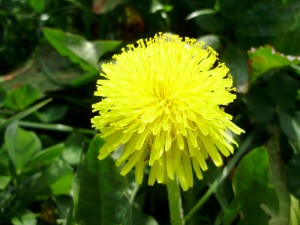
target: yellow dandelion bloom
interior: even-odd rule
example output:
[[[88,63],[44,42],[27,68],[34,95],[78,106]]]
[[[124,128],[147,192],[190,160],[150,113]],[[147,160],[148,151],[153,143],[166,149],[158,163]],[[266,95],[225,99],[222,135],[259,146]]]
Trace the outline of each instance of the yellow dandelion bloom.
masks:
[[[92,119],[93,127],[99,130],[101,136],[106,142],[100,150],[99,159],[103,159],[114,151],[122,149],[121,157],[116,161],[117,166],[123,166],[120,174],[125,175],[135,167],[136,182],[141,183],[143,179],[145,166],[150,168],[148,183],[152,185],[156,182],[164,183],[177,178],[184,191],[193,186],[193,170],[198,179],[202,179],[202,171],[207,170],[206,160],[210,158],[217,167],[223,164],[221,155],[227,156],[234,151],[232,143],[237,144],[225,130],[230,130],[237,135],[244,131],[231,122],[232,116],[223,111],[222,107],[227,105],[235,99],[233,81],[228,69],[223,63],[217,63],[217,53],[210,47],[204,48],[204,43],[200,43],[193,39],[180,37],[176,35],[158,33],[153,38],[137,41],[137,45],[128,45],[126,49],[122,49],[122,53],[113,56],[114,61],[102,65],[103,79],[98,80],[95,95],[104,98],[98,103],[93,104],[93,111],[100,113]]]

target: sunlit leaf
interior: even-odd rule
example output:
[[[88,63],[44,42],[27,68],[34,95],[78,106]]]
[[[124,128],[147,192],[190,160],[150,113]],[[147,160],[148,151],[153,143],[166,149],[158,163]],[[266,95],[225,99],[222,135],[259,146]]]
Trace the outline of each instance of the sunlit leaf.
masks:
[[[99,69],[98,61],[101,56],[110,51],[111,51],[120,45],[121,41],[98,41],[92,42],[88,41],[82,37],[74,34],[64,32],[59,30],[48,28],[43,28],[44,35],[47,39],[56,49],[61,55],[68,56],[71,61],[80,65],[84,70],[91,71],[98,73]]]
[[[36,215],[28,210],[25,211],[25,212],[20,215],[19,215],[16,217],[12,218],[12,221],[11,221],[13,225],[36,225],[37,223]]]
[[[276,50],[270,46],[267,46],[256,49],[253,48],[249,53],[249,61],[250,69],[251,81],[254,81],[260,76],[266,72],[272,69],[288,66],[300,64],[300,57],[295,57],[287,55],[282,54],[278,52],[276,52]]]

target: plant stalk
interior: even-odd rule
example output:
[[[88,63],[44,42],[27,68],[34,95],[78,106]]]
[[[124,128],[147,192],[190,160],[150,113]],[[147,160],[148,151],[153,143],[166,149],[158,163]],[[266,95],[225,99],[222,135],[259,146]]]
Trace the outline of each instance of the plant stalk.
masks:
[[[171,225],[184,225],[184,220],[182,204],[180,190],[178,182],[175,178],[174,180],[170,180],[166,185],[167,186],[168,198],[170,213]]]

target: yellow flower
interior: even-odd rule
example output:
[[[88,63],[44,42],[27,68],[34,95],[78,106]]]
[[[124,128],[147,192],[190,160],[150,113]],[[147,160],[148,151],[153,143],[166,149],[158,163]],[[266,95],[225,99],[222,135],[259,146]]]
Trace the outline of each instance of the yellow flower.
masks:
[[[106,142],[100,150],[99,159],[103,159],[115,150],[121,150],[121,156],[116,162],[117,166],[123,166],[120,174],[125,175],[135,167],[136,182],[141,183],[143,179],[145,166],[149,166],[150,172],[148,182],[152,186],[155,182],[164,183],[171,179],[178,179],[183,189],[186,190],[193,185],[193,170],[199,179],[203,179],[201,171],[207,169],[206,159],[210,157],[216,166],[221,166],[223,163],[221,155],[227,156],[235,150],[231,143],[237,144],[226,131],[230,130],[237,135],[244,131],[231,122],[232,116],[224,112],[223,108],[235,99],[232,77],[228,74],[229,70],[225,65],[217,62],[217,53],[210,47],[204,48],[204,43],[199,43],[194,39],[187,38],[183,39],[176,35],[158,33],[154,38],[137,41],[137,45],[128,45],[126,49],[122,49],[122,53],[114,56],[114,62],[107,63],[102,65],[102,76],[106,79],[99,79],[95,95],[103,98],[99,103],[93,104],[93,111],[99,111],[99,114],[92,119],[93,126],[101,132],[101,136]]]

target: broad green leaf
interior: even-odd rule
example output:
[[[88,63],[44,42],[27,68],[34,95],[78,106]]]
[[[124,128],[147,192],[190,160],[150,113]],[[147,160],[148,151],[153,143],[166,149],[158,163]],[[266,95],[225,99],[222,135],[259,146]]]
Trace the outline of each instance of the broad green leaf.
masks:
[[[287,169],[287,184],[290,191],[296,198],[300,199],[300,153],[297,153],[299,154],[293,156],[289,162]]]
[[[76,175],[74,187],[75,196],[74,197],[74,214],[73,220],[74,224],[104,225],[109,224],[122,224],[126,225],[132,224],[132,210],[127,193],[129,186],[127,179],[119,174],[119,172],[112,158],[108,157],[105,159],[100,161],[97,157],[99,153],[99,149],[103,144],[103,140],[98,136],[95,137],[90,144],[87,154],[85,158],[79,167]]]
[[[277,107],[281,109],[286,108],[290,108],[294,103],[297,97],[297,82],[285,74],[279,74],[281,75],[276,75],[271,78],[268,83],[268,92],[270,96],[275,103]]]
[[[71,170],[70,172],[66,174],[61,176],[56,180],[52,183],[51,183],[50,187],[53,195],[66,195],[70,194],[70,193],[72,186],[73,178],[73,174]]]
[[[256,80],[257,78],[265,73],[270,70],[273,69],[300,64],[300,57],[295,57],[287,55],[282,54],[276,51],[273,47],[269,46],[264,46],[266,47],[261,47],[257,49],[253,49],[248,53],[249,55],[250,74],[251,80],[252,82]]]
[[[260,87],[256,86],[253,86],[244,98],[248,111],[249,117],[253,120],[257,122],[265,122],[270,120],[274,114],[275,110],[275,106],[274,103],[270,97],[265,89],[265,88]]]
[[[296,151],[300,151],[300,111],[292,112],[278,111],[280,112],[277,112],[279,120],[280,128],[282,132],[286,135],[290,143],[294,147]]]
[[[14,90],[9,93],[6,99],[5,104],[8,108],[15,110],[23,110],[36,101],[40,99],[43,95],[40,91],[30,85],[25,85],[21,87]]]
[[[80,160],[82,153],[83,148],[84,136],[77,133],[72,133],[67,139],[64,144],[65,146],[64,150],[62,154],[63,159],[67,161],[69,164],[74,165],[78,164]]]
[[[68,56],[71,61],[80,65],[84,70],[90,71],[97,73],[99,69],[98,61],[101,56],[108,52],[113,50],[122,43],[119,41],[98,41],[92,42],[88,41],[82,37],[74,34],[64,32],[59,30],[48,28],[43,28],[43,32],[46,38],[56,49],[61,55]]]
[[[27,209],[24,213],[19,216],[12,218],[12,221],[11,221],[13,225],[36,225],[37,223],[36,215],[28,210]]]
[[[262,203],[270,212],[276,213],[278,209],[278,200],[274,191],[271,187],[269,180],[269,161],[268,154],[265,148],[261,147],[253,150],[244,157],[239,164],[235,172],[233,179],[233,187],[235,195],[234,199],[234,203],[239,207],[243,215],[240,224],[247,225],[268,225],[268,216],[261,207]]]
[[[39,139],[35,133],[30,131],[27,131],[19,127],[14,124],[13,124],[9,126],[8,126],[5,132],[5,146],[10,159],[12,162],[14,166],[15,170],[17,174],[20,174],[25,170],[28,163],[35,152],[41,149],[41,143]]]

